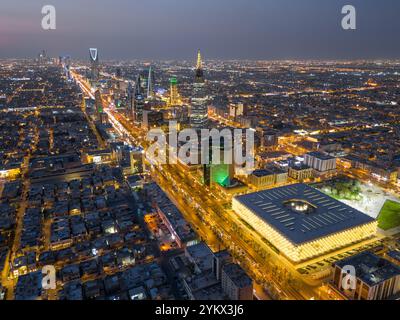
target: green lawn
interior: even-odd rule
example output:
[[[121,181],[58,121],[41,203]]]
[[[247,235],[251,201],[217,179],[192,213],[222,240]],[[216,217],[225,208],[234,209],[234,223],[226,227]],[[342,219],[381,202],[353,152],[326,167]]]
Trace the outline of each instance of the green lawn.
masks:
[[[400,224],[400,203],[389,200],[386,200],[379,214],[377,219],[378,221],[378,227],[384,230],[388,230],[399,226]]]

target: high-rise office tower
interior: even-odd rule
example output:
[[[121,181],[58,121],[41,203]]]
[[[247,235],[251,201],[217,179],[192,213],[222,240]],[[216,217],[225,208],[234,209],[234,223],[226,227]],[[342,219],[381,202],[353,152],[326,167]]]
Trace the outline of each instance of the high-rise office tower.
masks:
[[[144,97],[142,92],[142,88],[141,83],[142,85],[142,80],[140,75],[138,75],[136,79],[134,94],[133,116],[133,120],[140,123],[142,121],[143,117],[144,101],[145,103]]]
[[[45,50],[42,50],[38,55],[38,62],[41,64],[45,63],[47,60],[47,54]]]
[[[134,94],[136,95],[137,94],[142,94],[142,88],[143,90],[142,85],[143,81],[142,77],[143,78],[141,74],[138,74],[135,80]]]
[[[170,92],[169,105],[172,106],[176,106],[181,104],[181,102],[178,91],[177,84],[177,79],[176,77],[172,77],[170,80]]]
[[[100,120],[101,116],[101,115],[103,112],[103,106],[102,99],[101,95],[100,90],[96,90],[95,95],[95,104],[97,120]]]
[[[90,55],[91,69],[91,78],[92,80],[97,81],[99,77],[100,71],[99,66],[99,62],[98,49],[96,48],[90,48],[89,51]]]
[[[147,79],[147,90],[146,94],[147,98],[152,98],[154,95],[154,85],[155,79],[154,72],[151,66],[149,68]]]
[[[147,78],[147,72],[144,71],[144,72],[140,74],[140,84],[141,92],[144,96],[146,94],[147,90],[148,83]]]
[[[126,96],[127,96],[127,104],[126,102],[127,109],[126,111],[129,118],[133,117],[134,105],[134,91],[133,86],[131,82],[128,83],[128,84]]]
[[[235,171],[233,161],[233,147],[229,145],[225,146],[224,138],[221,138],[219,142],[215,146],[211,136],[208,142],[209,163],[203,165],[203,172],[204,184],[210,187],[212,183],[216,183],[224,187],[229,187],[234,177]],[[214,153],[219,153],[219,161],[216,159],[214,159]]]
[[[206,128],[208,124],[208,120],[207,99],[205,89],[205,85],[204,74],[202,66],[202,60],[200,50],[198,52],[195,79],[193,86],[193,92],[191,102],[190,123],[193,128],[197,129]]]

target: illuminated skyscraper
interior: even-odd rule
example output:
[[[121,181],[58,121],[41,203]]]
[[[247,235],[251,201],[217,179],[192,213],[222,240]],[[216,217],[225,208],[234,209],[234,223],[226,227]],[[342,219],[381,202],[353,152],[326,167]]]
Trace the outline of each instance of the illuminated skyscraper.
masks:
[[[203,180],[205,185],[209,186],[213,183],[216,183],[224,187],[229,187],[234,177],[235,171],[233,163],[233,151],[232,146],[227,145],[226,148],[223,137],[220,141],[220,144],[214,145],[211,136],[209,139],[208,151],[209,153],[209,164],[203,164]],[[217,163],[217,159],[214,159],[214,152],[219,153],[219,163]],[[231,159],[227,158],[229,152],[231,155]]]
[[[174,106],[181,105],[181,101],[179,95],[177,85],[177,81],[176,77],[172,77],[170,80],[170,93],[169,104],[170,106]]]
[[[38,58],[38,62],[41,64],[45,63],[47,60],[47,54],[45,50],[43,50],[39,53]]]
[[[142,82],[143,84],[142,76],[139,74],[138,74],[135,80],[134,94],[136,95],[139,94],[141,95],[142,93]]]
[[[96,115],[98,120],[100,120],[100,117],[103,111],[103,106],[102,99],[101,95],[100,90],[96,90],[95,95],[95,101]]]
[[[193,86],[193,92],[191,102],[190,122],[192,127],[196,129],[206,128],[208,124],[207,100],[206,96],[204,75],[202,65],[202,60],[200,50],[198,52],[195,79]]]
[[[91,78],[93,81],[97,81],[99,77],[100,72],[99,65],[98,49],[96,48],[90,48],[89,51],[90,55],[91,69]]]
[[[131,82],[129,82],[127,89],[127,114],[129,118],[133,117],[134,105],[134,90]]]
[[[154,94],[154,83],[155,81],[154,72],[151,66],[149,68],[147,79],[147,90],[146,94],[147,98],[152,98]]]
[[[140,123],[142,121],[143,117],[144,102],[144,97],[142,92],[142,88],[141,83],[142,85],[142,80],[140,75],[138,75],[136,79],[134,94],[134,101],[133,116],[133,120]]]
[[[140,90],[143,95],[145,95],[147,91],[148,82],[147,79],[147,72],[145,71],[141,73],[140,74],[139,80]]]

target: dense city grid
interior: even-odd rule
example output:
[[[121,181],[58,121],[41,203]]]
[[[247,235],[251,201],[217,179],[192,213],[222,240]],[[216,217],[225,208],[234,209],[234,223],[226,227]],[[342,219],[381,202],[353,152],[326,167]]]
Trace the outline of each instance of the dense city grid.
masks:
[[[49,57],[44,50],[34,59],[0,61],[0,299],[31,299],[66,300],[101,299],[113,300],[216,299],[244,300],[297,299],[395,299],[400,293],[400,116],[400,61],[230,61],[204,60],[200,52],[190,61],[104,61],[96,48],[88,48],[88,59],[81,61],[65,56]],[[172,120],[179,129],[240,129],[253,132],[255,169],[245,173],[236,163],[206,164],[152,162],[146,152],[151,142],[146,135],[155,127],[168,132]],[[343,286],[343,267],[354,265],[358,284],[352,290]],[[53,266],[56,272],[56,285],[47,289],[42,284],[44,266]]]

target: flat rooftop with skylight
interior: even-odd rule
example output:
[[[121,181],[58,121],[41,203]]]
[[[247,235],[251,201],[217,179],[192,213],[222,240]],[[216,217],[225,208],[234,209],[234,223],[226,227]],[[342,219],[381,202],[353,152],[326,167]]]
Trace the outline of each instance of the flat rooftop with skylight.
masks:
[[[357,210],[305,184],[295,184],[243,195],[233,198],[232,205],[234,211],[261,235],[281,251],[286,257],[295,262],[304,261],[373,237],[376,233],[377,224],[376,220]]]

